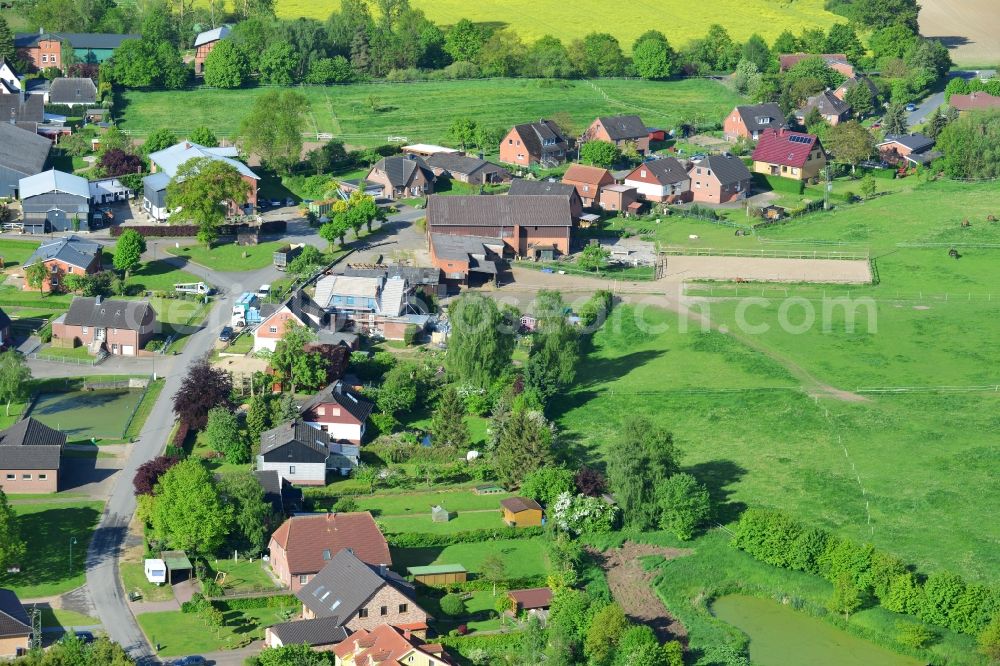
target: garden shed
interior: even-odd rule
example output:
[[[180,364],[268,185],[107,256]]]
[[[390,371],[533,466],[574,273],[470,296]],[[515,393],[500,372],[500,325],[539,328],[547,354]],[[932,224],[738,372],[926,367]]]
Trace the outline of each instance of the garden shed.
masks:
[[[485,495],[500,494],[506,492],[501,486],[490,484],[483,484],[475,487],[473,492],[477,495]]]
[[[185,580],[190,574],[193,568],[192,564],[184,551],[161,551],[161,559],[166,567],[168,584],[172,585],[178,582]],[[176,578],[178,574],[182,574],[180,578]]]
[[[449,512],[442,506],[438,505],[432,507],[431,512],[432,521],[438,523],[448,522],[451,517]]]
[[[467,582],[467,571],[462,565],[456,564],[443,564],[441,565],[435,565],[411,567],[407,569],[408,574],[413,577],[414,581],[427,585],[438,585]]]

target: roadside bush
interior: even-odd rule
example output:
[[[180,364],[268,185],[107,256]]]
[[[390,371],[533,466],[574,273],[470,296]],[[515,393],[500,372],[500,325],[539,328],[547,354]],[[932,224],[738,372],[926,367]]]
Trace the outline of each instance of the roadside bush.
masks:
[[[181,604],[181,611],[184,613],[196,613],[200,612],[210,604],[201,593],[194,593],[190,600]]]
[[[50,343],[52,338],[52,328],[51,323],[47,323],[39,330],[38,334],[39,338],[42,343]]]
[[[238,598],[212,602],[218,609],[224,612],[264,608],[274,608],[286,606],[295,606],[300,603],[294,595],[290,594],[278,594],[274,596],[246,598]]]
[[[439,605],[444,614],[454,617],[462,615],[466,613],[466,606],[464,601],[459,594],[450,593],[441,598]]]

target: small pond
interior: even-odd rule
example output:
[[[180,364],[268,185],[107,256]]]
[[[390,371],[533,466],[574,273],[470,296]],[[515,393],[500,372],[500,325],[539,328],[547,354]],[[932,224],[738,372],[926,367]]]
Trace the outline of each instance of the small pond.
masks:
[[[922,666],[922,662],[893,652],[847,633],[824,621],[771,600],[741,595],[725,595],[712,603],[712,611],[716,617],[740,629],[750,637],[750,657],[755,666]]]

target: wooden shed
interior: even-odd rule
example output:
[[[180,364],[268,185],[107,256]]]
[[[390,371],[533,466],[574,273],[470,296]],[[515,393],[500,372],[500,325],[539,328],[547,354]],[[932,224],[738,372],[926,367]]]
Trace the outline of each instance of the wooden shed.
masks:
[[[521,497],[510,497],[500,501],[504,521],[508,526],[519,527],[541,526],[543,522],[543,512],[541,507],[535,500]]]
[[[467,571],[462,565],[454,564],[437,565],[410,567],[407,570],[408,574],[413,577],[414,581],[427,585],[440,585],[463,582],[467,582]]]

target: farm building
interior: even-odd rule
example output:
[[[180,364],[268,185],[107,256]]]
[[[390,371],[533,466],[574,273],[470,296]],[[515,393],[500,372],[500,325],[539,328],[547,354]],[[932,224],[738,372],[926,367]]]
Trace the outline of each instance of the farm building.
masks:
[[[552,596],[552,590],[546,586],[541,588],[535,588],[509,591],[508,595],[511,602],[511,607],[515,614],[519,614],[523,612],[530,612],[547,611],[551,604]]]
[[[414,581],[426,585],[440,585],[467,582],[467,571],[462,565],[456,564],[444,564],[442,565],[437,565],[410,567],[407,568],[408,575],[412,576]]]
[[[540,505],[533,499],[520,497],[512,497],[500,501],[504,521],[508,526],[519,527],[541,526],[543,522],[543,511]]]

